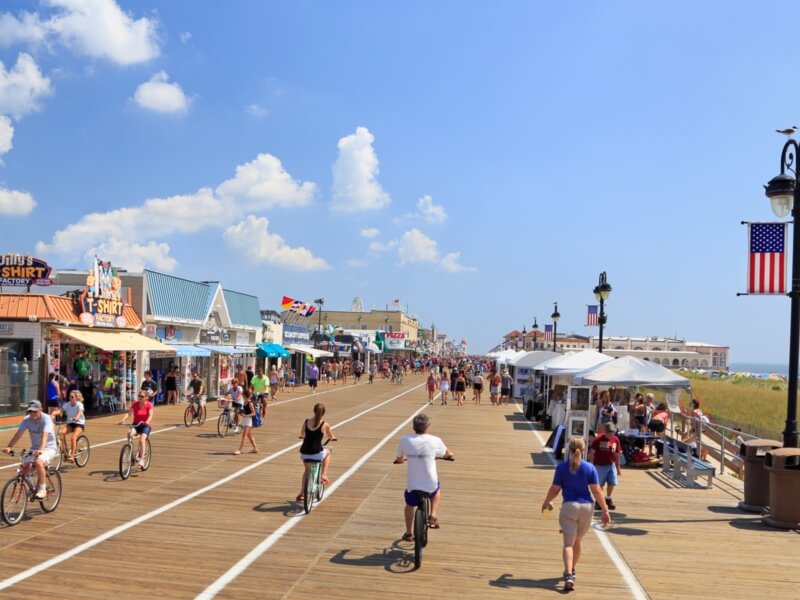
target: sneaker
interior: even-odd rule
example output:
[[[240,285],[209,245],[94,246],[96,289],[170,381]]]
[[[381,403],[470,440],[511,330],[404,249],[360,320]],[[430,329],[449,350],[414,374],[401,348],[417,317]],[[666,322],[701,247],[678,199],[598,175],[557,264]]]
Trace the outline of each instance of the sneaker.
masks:
[[[239,428],[238,426],[234,426],[233,434],[234,432],[234,434],[238,434],[239,432]]]
[[[565,592],[572,592],[575,588],[575,580],[574,575],[570,574],[564,576],[565,580],[564,588]]]
[[[609,510],[614,510],[617,508],[616,507],[612,499],[610,498],[606,498],[606,503]]]
[[[47,492],[46,488],[42,487],[37,489],[36,495],[35,495],[37,499],[42,500],[46,498],[47,496]]]

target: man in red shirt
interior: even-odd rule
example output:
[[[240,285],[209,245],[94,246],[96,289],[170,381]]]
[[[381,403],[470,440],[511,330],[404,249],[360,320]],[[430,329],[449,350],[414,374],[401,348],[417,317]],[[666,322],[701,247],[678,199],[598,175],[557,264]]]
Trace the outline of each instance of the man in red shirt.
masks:
[[[615,434],[616,426],[612,421],[603,425],[604,431],[603,435],[598,436],[591,445],[587,461],[594,463],[598,473],[600,486],[606,485],[606,503],[610,510],[614,510],[615,506],[611,498],[613,491],[618,483],[618,478],[621,474],[621,442]],[[601,508],[596,505],[596,509]]]

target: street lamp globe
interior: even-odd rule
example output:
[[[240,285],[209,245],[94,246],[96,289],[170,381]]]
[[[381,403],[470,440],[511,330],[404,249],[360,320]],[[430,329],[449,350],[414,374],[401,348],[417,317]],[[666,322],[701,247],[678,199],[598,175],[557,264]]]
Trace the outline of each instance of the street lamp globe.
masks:
[[[554,311],[551,316],[551,320],[552,319],[554,323],[557,323],[560,318],[560,313],[558,312],[557,303],[555,303],[555,307]]]
[[[786,217],[791,211],[793,207],[793,200],[795,184],[795,178],[785,173],[781,173],[770,180],[765,187],[765,194],[770,200],[772,209],[775,215],[779,218]]]

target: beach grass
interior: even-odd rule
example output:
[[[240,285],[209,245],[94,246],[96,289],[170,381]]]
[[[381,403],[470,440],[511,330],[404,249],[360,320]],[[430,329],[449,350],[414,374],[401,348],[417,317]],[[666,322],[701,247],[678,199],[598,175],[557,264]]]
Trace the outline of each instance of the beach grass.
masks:
[[[760,436],[780,440],[786,419],[787,387],[786,381],[750,379],[733,376],[722,378],[690,373],[680,373],[691,379],[693,395],[701,401],[701,410],[714,421],[729,427],[739,427],[745,432]]]

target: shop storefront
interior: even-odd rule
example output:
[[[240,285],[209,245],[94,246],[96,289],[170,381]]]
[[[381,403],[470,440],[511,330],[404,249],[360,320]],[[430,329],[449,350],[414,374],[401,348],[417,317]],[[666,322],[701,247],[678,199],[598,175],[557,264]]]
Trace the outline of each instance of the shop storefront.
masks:
[[[293,324],[283,324],[283,347],[292,353],[288,361],[295,374],[297,385],[304,384],[307,382],[307,366],[314,361],[314,357],[307,351],[311,347],[310,330],[308,326]]]

